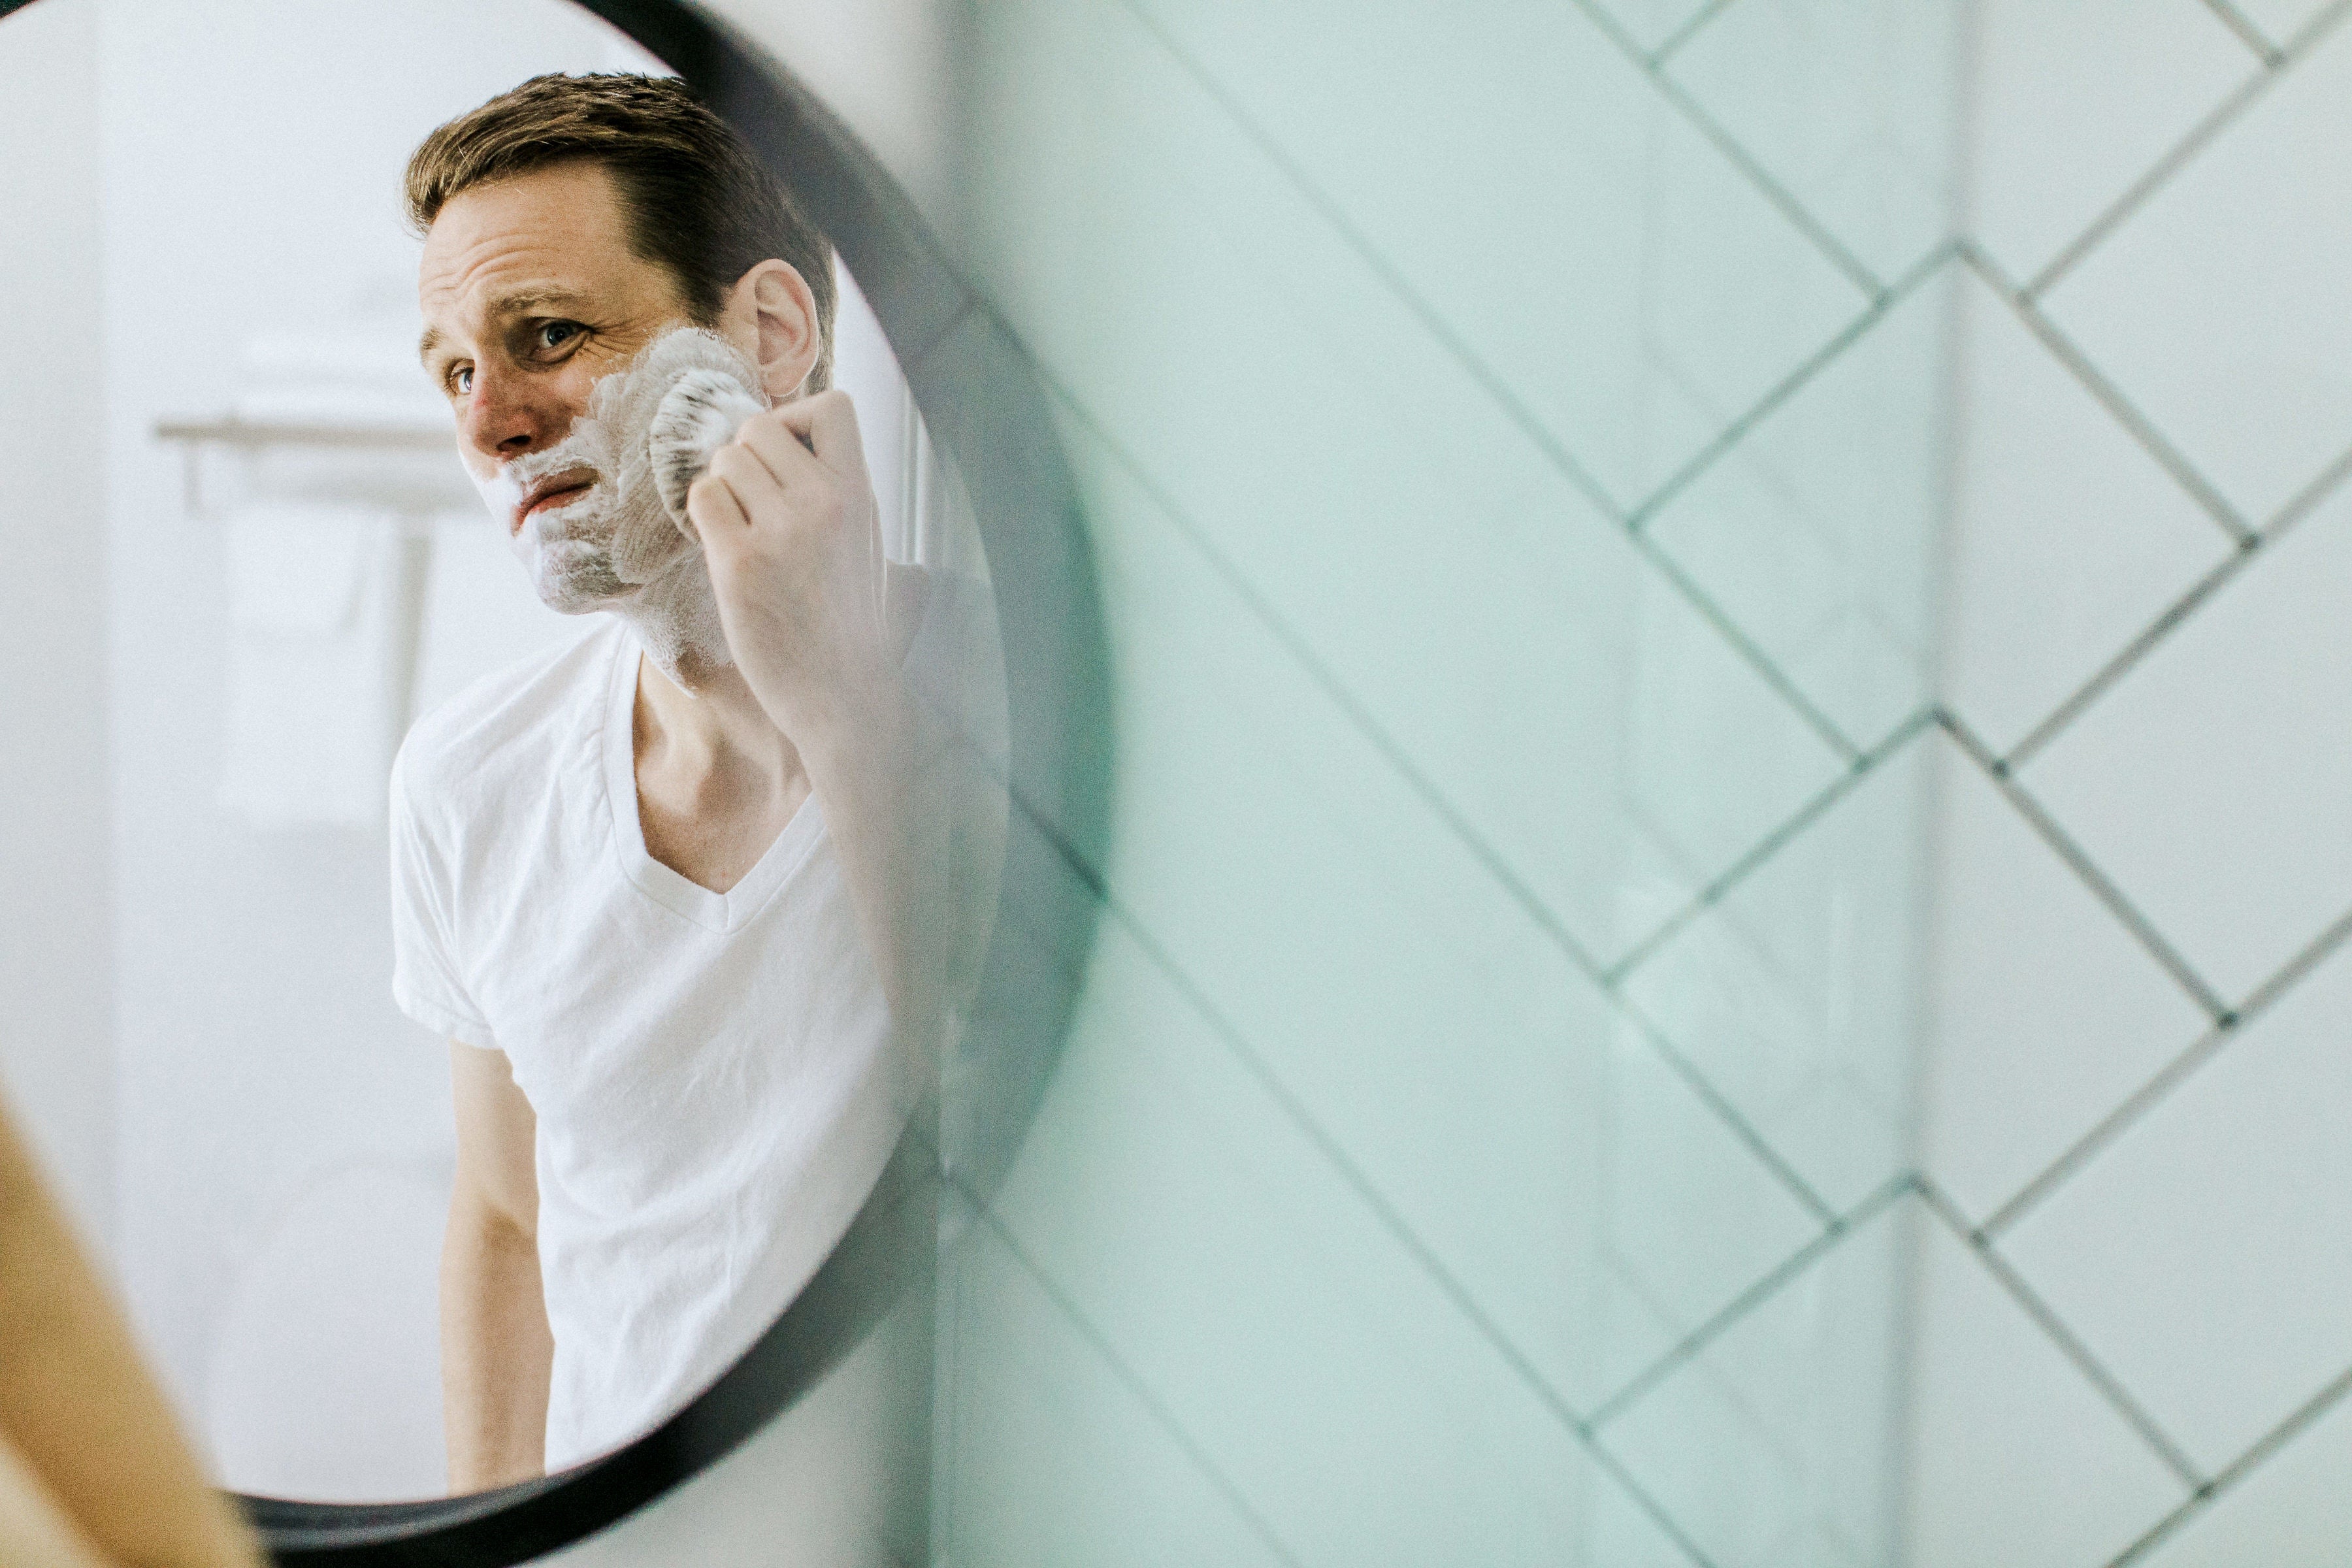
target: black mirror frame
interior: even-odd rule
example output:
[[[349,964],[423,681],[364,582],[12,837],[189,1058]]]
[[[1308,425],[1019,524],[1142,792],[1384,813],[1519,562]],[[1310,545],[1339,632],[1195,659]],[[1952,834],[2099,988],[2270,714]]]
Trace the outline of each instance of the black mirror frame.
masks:
[[[983,1199],[1008,1168],[1061,1048],[1099,910],[1097,874],[1109,824],[1112,736],[1106,644],[1083,512],[1054,427],[1048,394],[1003,322],[960,278],[905,193],[839,119],[764,50],[688,0],[573,0],[661,58],[739,131],[833,240],[885,330],[935,441],[953,459],[971,500],[996,592],[1007,687],[1012,822],[992,942],[938,1131],[912,1125],[851,1226],[811,1282],[739,1361],[684,1409],[625,1447],[546,1479],[471,1496],[386,1504],[334,1504],[247,1497],[237,1500],[279,1563],[355,1568],[509,1568],[584,1539],[710,1467],[792,1406],[856,1346],[907,1291],[927,1281],[935,1254],[941,1183]],[[1,20],[35,0],[0,0]]]

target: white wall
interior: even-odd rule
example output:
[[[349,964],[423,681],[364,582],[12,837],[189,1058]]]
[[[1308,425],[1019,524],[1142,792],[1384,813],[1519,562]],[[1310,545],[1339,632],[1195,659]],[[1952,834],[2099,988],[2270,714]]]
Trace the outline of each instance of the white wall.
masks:
[[[1918,1305],[1911,1561],[2094,1568],[2129,1550],[2152,1568],[2334,1560],[2352,1530],[2344,1504],[2344,1376],[2352,1366],[2352,1186],[2351,961],[2337,952],[2352,906],[2352,500],[2338,483],[2351,438],[2352,33],[2343,8],[2288,0],[1984,0],[1976,7],[1959,430],[1945,669],[1933,1020],[1923,1167],[1937,1201]]]
[[[136,1321],[234,1484],[312,1495],[417,1495],[441,1484],[431,1287],[451,1147],[445,1046],[398,1015],[389,998],[388,876],[380,826],[255,830],[218,808],[226,629],[222,523],[185,508],[179,457],[150,437],[158,417],[219,414],[242,389],[238,353],[251,336],[374,328],[413,342],[415,243],[402,231],[396,184],[406,153],[430,127],[538,70],[596,68],[624,58],[602,24],[553,0],[428,0],[386,7],[110,0],[103,5],[104,255],[111,618],[119,1150],[116,1257]],[[258,1368],[312,1372],[310,1398],[257,1409]],[[456,600],[497,614],[515,600],[475,596]],[[226,467],[215,468],[213,499],[236,494]]]
[[[0,709],[9,731],[0,745],[0,1087],[89,1234],[105,1238],[112,1223],[111,898],[106,732],[108,681],[100,306],[97,10],[79,0],[59,0],[8,19],[0,40],[0,295],[7,303],[8,363],[40,371],[0,376],[0,551],[14,585],[0,622]]]

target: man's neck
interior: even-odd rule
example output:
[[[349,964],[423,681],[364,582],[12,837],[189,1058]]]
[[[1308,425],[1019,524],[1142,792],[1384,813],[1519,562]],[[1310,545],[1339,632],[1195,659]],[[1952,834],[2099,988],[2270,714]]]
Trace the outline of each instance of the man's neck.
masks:
[[[796,749],[760,705],[739,670],[731,666],[691,672],[692,691],[672,679],[650,659],[639,656],[634,748],[641,780],[649,773],[680,783],[724,778],[742,783],[763,777],[772,786],[782,784],[802,772]]]
[[[756,865],[810,794],[811,785],[794,745],[765,714],[739,672],[730,666],[697,679],[692,692],[679,686],[651,659],[641,655],[633,724],[636,809],[647,854],[711,892],[726,893]]]

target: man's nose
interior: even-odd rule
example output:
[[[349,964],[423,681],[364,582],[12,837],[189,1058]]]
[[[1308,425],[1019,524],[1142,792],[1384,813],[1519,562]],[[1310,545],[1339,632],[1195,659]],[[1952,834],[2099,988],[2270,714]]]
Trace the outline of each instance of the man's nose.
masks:
[[[477,371],[476,383],[461,412],[461,426],[467,443],[484,455],[504,463],[561,441],[570,421],[527,377],[485,370]]]

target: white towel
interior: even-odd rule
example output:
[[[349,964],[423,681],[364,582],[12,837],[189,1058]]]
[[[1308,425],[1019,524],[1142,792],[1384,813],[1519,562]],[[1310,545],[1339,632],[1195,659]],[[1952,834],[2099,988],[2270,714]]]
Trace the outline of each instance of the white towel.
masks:
[[[319,502],[255,502],[230,515],[226,524],[229,618],[227,696],[219,803],[259,827],[327,824],[372,825],[383,818],[391,760],[405,719],[408,665],[406,545],[395,518],[383,510]]]
[[[604,618],[597,614],[565,616],[541,604],[495,521],[478,507],[437,515],[432,521],[431,562],[425,592],[415,681],[415,712],[422,716],[482,675],[588,633]]]

